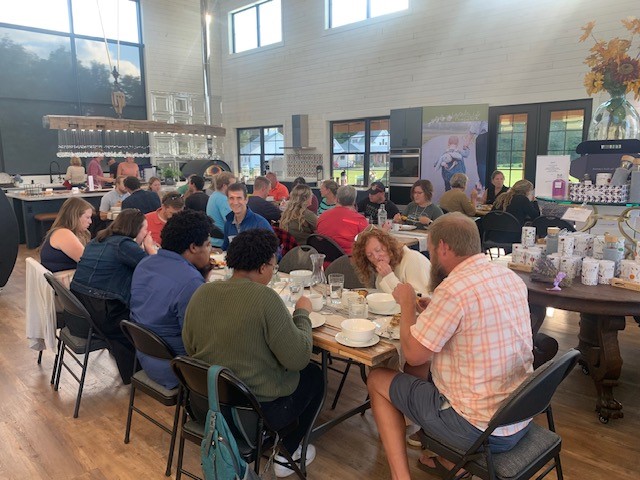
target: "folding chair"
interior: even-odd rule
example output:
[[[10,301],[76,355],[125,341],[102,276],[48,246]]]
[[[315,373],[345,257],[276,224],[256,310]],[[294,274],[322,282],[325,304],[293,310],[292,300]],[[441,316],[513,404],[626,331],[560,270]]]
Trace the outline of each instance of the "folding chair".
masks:
[[[344,275],[344,288],[351,289],[360,289],[366,287],[359,279],[351,262],[351,258],[347,255],[343,255],[331,263],[325,272],[327,276],[332,273],[340,273]]]
[[[507,253],[511,253],[513,243],[519,243],[521,236],[522,226],[515,216],[507,212],[495,210],[488,213],[482,219],[482,248],[485,253],[488,249],[492,258],[491,249],[495,248],[502,249]]]
[[[133,411],[136,412],[166,432],[171,436],[169,451],[165,475],[170,477],[175,442],[177,431],[182,393],[180,388],[167,389],[150,378],[144,370],[138,370],[139,363],[136,355],[133,370],[135,372],[131,379],[131,388],[124,442],[125,444],[129,444],[130,431]],[[137,351],[154,358],[169,361],[176,357],[174,350],[160,337],[145,326],[126,320],[121,320],[120,325],[125,335],[135,347]],[[168,406],[175,406],[174,420],[171,429],[134,405],[136,390],[140,390],[163,405]]]
[[[544,467],[543,473],[536,478],[541,479],[555,468],[559,480],[563,479],[560,459],[561,437],[555,433],[555,429],[550,402],[557,388],[574,367],[580,355],[578,350],[572,349],[559,358],[546,363],[530,374],[520,386],[506,399],[490,421],[487,428],[466,452],[449,446],[420,429],[418,433],[424,447],[456,464],[444,479],[450,480],[456,478],[456,474],[461,468],[482,479],[496,479],[523,480],[531,478]],[[547,415],[548,429],[531,422],[528,431],[513,449],[503,453],[491,454],[489,447],[489,437],[496,428],[513,424],[529,419],[543,412]],[[546,465],[553,459],[553,464]]]
[[[294,248],[285,254],[279,263],[279,271],[285,273],[289,273],[293,270],[305,269],[306,270],[312,270],[312,263],[310,257],[311,254],[318,253],[316,249],[307,245],[303,245]]]
[[[307,244],[313,247],[321,254],[325,254],[325,258],[326,262],[332,262],[345,254],[341,247],[332,239],[326,236],[319,234],[311,234],[307,240]]]
[[[75,295],[50,273],[45,273],[44,276],[55,291],[62,305],[65,318],[73,317],[77,322],[85,322],[88,326],[88,332],[86,337],[80,337],[72,335],[67,325],[60,330],[57,353],[57,370],[54,375],[54,391],[58,389],[63,366],[79,384],[73,417],[77,419],[83,390],[90,353],[96,351],[110,348],[104,337],[95,326],[89,313]],[[82,369],[80,377],[63,361],[66,351]],[[84,354],[83,362],[79,360],[76,355]]]

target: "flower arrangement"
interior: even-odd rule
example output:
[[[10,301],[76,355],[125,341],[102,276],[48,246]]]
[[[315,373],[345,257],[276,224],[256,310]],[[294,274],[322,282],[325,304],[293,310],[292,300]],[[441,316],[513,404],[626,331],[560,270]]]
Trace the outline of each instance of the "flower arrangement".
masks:
[[[640,34],[640,19],[633,17],[629,17],[620,21],[630,33],[630,39],[615,37],[608,41],[596,39],[592,32],[595,26],[595,20],[582,27],[583,33],[578,41],[583,42],[590,37],[594,40],[595,44],[591,47],[590,52],[584,63],[590,67],[590,71],[585,75],[584,84],[589,95],[605,90],[611,95],[622,95],[632,92],[636,100],[640,100],[640,47],[634,58],[629,52],[632,46],[635,35]]]

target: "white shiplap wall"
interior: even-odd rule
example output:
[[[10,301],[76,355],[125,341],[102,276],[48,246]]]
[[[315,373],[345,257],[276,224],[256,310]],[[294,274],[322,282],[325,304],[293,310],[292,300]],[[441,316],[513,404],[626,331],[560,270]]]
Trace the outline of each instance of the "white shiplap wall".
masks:
[[[217,57],[212,67],[212,95],[222,98],[222,124],[228,129],[225,144],[226,158],[235,166],[236,160],[235,129],[263,125],[284,124],[287,144],[291,142],[291,114],[309,114],[310,144],[324,155],[327,168],[329,150],[328,121],[389,114],[391,108],[433,105],[486,103],[492,106],[586,98],[582,82],[587,67],[582,63],[592,42],[579,45],[580,27],[591,20],[597,20],[596,33],[604,39],[626,34],[618,20],[630,15],[640,15],[640,3],[636,0],[609,2],[590,0],[538,0],[534,2],[518,2],[511,0],[411,0],[409,11],[331,30],[325,30],[325,0],[283,0],[283,44],[237,55],[229,55],[228,30],[228,12],[252,2],[248,0],[210,0],[215,10],[211,50]],[[147,50],[148,89],[188,91],[201,85],[200,57],[196,47],[199,37],[199,0],[142,0]]]

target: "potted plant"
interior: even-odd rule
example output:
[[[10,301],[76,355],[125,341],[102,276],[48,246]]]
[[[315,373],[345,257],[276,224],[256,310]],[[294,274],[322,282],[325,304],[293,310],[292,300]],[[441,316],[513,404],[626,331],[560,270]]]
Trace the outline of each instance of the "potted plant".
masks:
[[[166,167],[162,169],[162,174],[164,178],[166,186],[167,185],[174,185],[177,178],[178,179],[180,175],[180,173],[177,169],[170,166]]]

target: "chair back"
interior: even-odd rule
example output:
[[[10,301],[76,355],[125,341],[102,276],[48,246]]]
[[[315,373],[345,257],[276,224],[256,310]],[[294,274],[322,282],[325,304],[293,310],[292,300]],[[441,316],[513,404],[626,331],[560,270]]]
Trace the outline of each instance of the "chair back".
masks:
[[[351,261],[351,258],[347,255],[343,255],[331,263],[325,272],[327,276],[332,273],[339,273],[344,275],[344,288],[351,289],[364,288],[365,286],[359,279]]]
[[[187,395],[186,396],[189,400],[188,410],[191,417],[195,420],[204,423],[208,409],[208,373],[209,365],[202,361],[186,356],[179,356],[172,359],[170,363],[173,371]]]
[[[282,256],[286,255],[289,251],[298,246],[296,239],[287,231],[279,227],[273,226],[273,230],[277,237],[279,241]]]
[[[521,237],[522,226],[515,216],[507,212],[498,210],[495,210],[488,213],[483,217],[482,222],[483,235],[482,242],[484,250],[493,246],[500,246],[511,252],[511,244],[519,242]]]
[[[128,320],[121,320],[120,326],[124,334],[131,342],[135,346],[136,350],[148,356],[164,360],[170,360],[177,356],[171,346],[162,338],[148,328],[138,323],[135,323]]]
[[[575,227],[569,222],[560,218],[555,216],[551,216],[541,215],[532,221],[532,226],[536,227],[536,235],[540,238],[544,238],[547,234],[547,229],[550,227],[556,227],[567,230],[571,232],[575,232]]]
[[[15,213],[10,200],[6,196],[3,190],[0,188],[0,218],[2,218],[3,228],[3,233],[0,237],[0,288],[5,286],[13,270],[18,255],[19,245],[19,228]]]
[[[332,239],[326,236],[319,234],[311,234],[307,240],[307,245],[314,247],[317,251],[317,253],[324,254],[327,262],[332,262],[345,254],[341,247]]]
[[[309,270],[313,270],[312,262],[310,258],[311,254],[319,253],[316,249],[308,245],[302,245],[294,248],[284,255],[279,264],[279,271],[285,273],[289,273],[293,270],[298,270],[302,269]]]
[[[560,384],[572,370],[577,362],[581,352],[575,349],[571,349],[562,356],[544,364],[530,374],[517,389],[511,393],[491,419],[487,430],[493,431],[496,427],[510,425],[531,418],[547,409],[556,390]]]
[[[65,313],[78,317],[85,320],[92,325],[92,321],[90,315],[84,306],[72,292],[67,288],[51,273],[45,273],[44,276],[55,292],[61,303]]]

